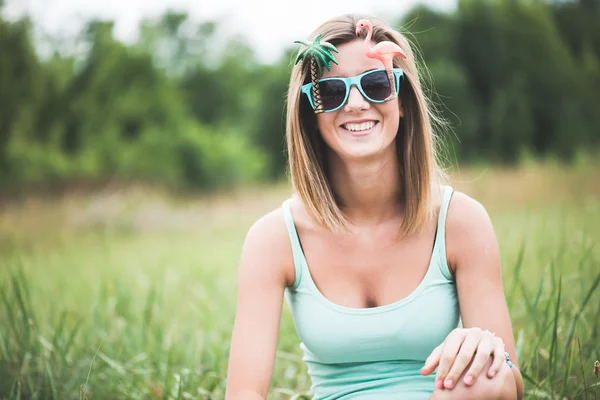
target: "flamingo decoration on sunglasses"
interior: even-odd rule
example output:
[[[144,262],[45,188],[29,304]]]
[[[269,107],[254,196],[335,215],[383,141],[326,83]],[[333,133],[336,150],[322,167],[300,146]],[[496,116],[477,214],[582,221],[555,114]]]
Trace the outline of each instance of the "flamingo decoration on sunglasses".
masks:
[[[359,37],[363,29],[367,29],[367,35],[365,39],[365,52],[368,57],[378,59],[384,64],[390,84],[391,90],[392,88],[390,95],[384,100],[386,101],[393,100],[396,96],[396,89],[395,80],[393,72],[393,59],[398,56],[402,58],[406,58],[406,54],[400,46],[393,42],[389,41],[383,41],[378,43],[374,46],[370,46],[373,28],[372,24],[367,19],[360,19],[356,26],[356,35]]]

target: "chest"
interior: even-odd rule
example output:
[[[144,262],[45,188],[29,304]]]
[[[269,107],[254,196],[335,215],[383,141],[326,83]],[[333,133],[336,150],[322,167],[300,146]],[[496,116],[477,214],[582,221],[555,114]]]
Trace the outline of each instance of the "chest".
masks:
[[[297,291],[287,291],[287,299],[291,309],[298,334],[302,342],[307,359],[323,364],[359,363],[392,360],[409,360],[424,361],[435,347],[441,343],[451,330],[459,325],[459,309],[455,286],[453,282],[443,278],[433,269],[425,285],[421,285],[407,297],[395,303],[375,308],[349,308],[330,303],[322,297],[314,294],[309,285],[301,285]]]
[[[299,232],[304,254],[313,282],[322,295],[332,302],[341,306],[357,308],[371,308],[393,303],[411,294],[423,279],[430,265],[435,237],[435,224],[425,228],[418,234],[398,240],[395,230],[383,229],[376,231],[368,231],[351,235],[343,235],[307,230]]]

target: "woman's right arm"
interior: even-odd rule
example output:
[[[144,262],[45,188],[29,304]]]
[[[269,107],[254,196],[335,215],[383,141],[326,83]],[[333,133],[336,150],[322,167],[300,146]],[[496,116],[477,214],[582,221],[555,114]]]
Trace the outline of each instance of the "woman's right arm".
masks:
[[[238,290],[237,309],[230,348],[226,394],[226,400],[253,400],[266,399],[274,367],[284,291],[289,278],[289,270],[293,271],[293,265],[289,266],[292,257],[289,243],[286,247],[287,234],[280,210],[271,213],[257,221],[250,229],[244,242],[238,276]]]

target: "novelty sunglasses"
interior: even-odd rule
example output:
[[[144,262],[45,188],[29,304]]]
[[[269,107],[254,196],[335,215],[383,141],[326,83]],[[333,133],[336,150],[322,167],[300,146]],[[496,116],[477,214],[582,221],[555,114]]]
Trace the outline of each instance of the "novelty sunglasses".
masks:
[[[330,112],[335,111],[342,107],[347,101],[351,87],[355,85],[358,89],[364,98],[373,103],[383,103],[391,93],[390,83],[385,69],[379,69],[377,70],[372,70],[356,76],[344,78],[340,77],[330,78],[325,78],[318,81],[322,102],[324,112]],[[315,109],[312,93],[312,83],[308,83],[302,86],[301,92],[307,95],[312,108]],[[400,86],[400,77],[404,75],[401,68],[394,68],[393,72],[395,80],[396,94],[398,94]]]

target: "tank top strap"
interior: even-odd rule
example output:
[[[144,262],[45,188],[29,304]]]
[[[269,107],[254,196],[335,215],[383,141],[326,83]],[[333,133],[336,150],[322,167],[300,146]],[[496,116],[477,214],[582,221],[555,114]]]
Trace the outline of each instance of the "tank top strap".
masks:
[[[435,242],[435,252],[439,262],[440,269],[445,278],[450,279],[454,279],[448,267],[447,260],[445,234],[445,230],[447,214],[451,199],[454,192],[453,188],[449,186],[444,186],[437,224],[437,230]]]
[[[303,252],[297,231],[295,226],[291,209],[291,198],[288,198],[283,202],[282,207],[283,213],[292,250],[294,264],[295,276],[293,287],[294,289],[298,287],[302,276],[302,263],[304,259]]]

